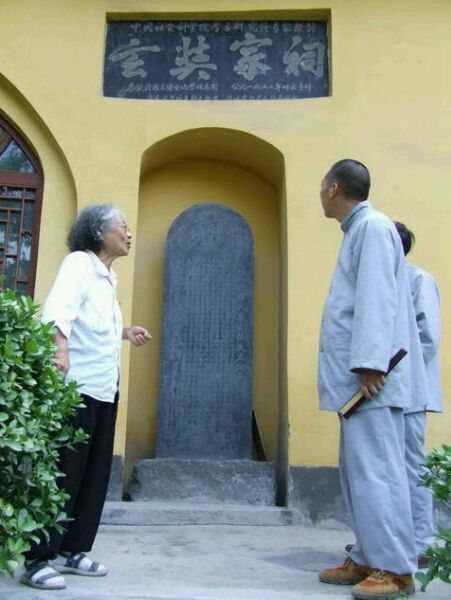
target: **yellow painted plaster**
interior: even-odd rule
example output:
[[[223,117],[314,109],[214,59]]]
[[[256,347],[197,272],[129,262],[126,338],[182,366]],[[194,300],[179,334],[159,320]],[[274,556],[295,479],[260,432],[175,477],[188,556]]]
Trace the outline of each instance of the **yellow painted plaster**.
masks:
[[[394,218],[405,221],[416,233],[418,242],[411,259],[434,274],[441,288],[443,328],[442,358],[444,394],[449,406],[451,379],[451,283],[447,269],[451,248],[451,203],[449,195],[451,120],[449,61],[451,54],[451,3],[447,0],[328,0],[278,0],[277,11],[330,10],[333,95],[329,98],[279,101],[201,102],[128,100],[102,98],[102,67],[106,14],[121,13],[158,16],[164,13],[203,14],[228,13],[228,18],[241,17],[240,11],[272,11],[275,0],[79,0],[75,2],[56,0],[3,0],[0,6],[0,30],[1,38],[0,71],[35,111],[22,118],[18,114],[20,102],[10,96],[1,109],[14,120],[41,157],[46,177],[42,239],[55,240],[54,251],[48,255],[41,245],[38,270],[38,297],[45,296],[57,263],[63,255],[62,234],[68,214],[56,204],[56,196],[75,198],[76,187],[78,207],[94,201],[112,200],[124,209],[135,232],[138,220],[141,159],[144,152],[160,140],[189,128],[213,127],[246,131],[274,145],[285,157],[286,222],[287,340],[286,352],[289,435],[289,464],[336,465],[336,417],[318,411],[315,384],[317,341],[321,313],[340,239],[338,224],[323,219],[318,200],[319,180],[332,162],[347,155],[367,163],[373,177],[372,203]],[[132,316],[135,250],[129,259],[118,263],[121,299],[126,323]],[[127,350],[124,355],[122,387],[123,396],[115,452],[124,453],[125,443],[129,364]],[[429,446],[449,441],[451,413],[431,418]],[[56,154],[53,160],[37,124],[40,118],[52,135],[73,174],[75,187],[67,168],[58,171]],[[57,220],[56,207],[65,213]]]

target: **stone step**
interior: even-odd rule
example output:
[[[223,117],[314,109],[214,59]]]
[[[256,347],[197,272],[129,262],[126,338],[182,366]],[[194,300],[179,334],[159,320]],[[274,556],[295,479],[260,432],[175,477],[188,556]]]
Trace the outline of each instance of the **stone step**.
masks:
[[[178,503],[143,501],[120,502],[108,501],[104,507],[101,523],[109,525],[137,525],[141,526],[172,525],[219,525],[254,526],[279,526],[302,525],[302,518],[299,512],[288,508],[263,506],[212,504],[197,505],[184,502]]]
[[[157,502],[185,501],[194,504],[241,504],[271,506],[275,505],[276,487],[275,468],[273,463],[248,460],[169,459],[168,459],[141,459],[135,463],[130,487],[130,496],[133,501],[150,500]]]

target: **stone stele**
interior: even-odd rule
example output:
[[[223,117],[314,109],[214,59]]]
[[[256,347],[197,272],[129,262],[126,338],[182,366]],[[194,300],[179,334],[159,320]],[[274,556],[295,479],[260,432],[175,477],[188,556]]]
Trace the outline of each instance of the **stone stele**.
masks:
[[[156,458],[250,459],[252,450],[251,427],[252,405],[254,267],[253,236],[245,219],[234,210],[218,204],[206,203],[191,207],[178,216],[170,228],[166,242],[164,296]]]

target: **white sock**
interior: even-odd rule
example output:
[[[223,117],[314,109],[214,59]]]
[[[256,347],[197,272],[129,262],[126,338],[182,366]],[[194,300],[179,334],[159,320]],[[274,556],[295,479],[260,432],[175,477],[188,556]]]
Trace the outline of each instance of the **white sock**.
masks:
[[[34,582],[43,576],[53,574],[55,576],[50,579],[46,580],[45,584],[50,587],[51,586],[61,585],[65,583],[65,578],[61,575],[50,566],[49,565],[45,565],[29,578]]]

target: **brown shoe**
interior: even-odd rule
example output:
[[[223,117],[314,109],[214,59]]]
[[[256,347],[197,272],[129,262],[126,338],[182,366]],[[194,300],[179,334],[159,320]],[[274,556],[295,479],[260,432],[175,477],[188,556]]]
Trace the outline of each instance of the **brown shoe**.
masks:
[[[398,595],[402,592],[406,593],[410,595],[415,593],[415,587],[412,575],[400,575],[393,573],[374,569],[368,577],[353,587],[351,591],[353,598],[361,600],[391,600],[399,597]]]
[[[372,570],[370,568],[359,565],[347,557],[343,565],[339,567],[323,569],[319,574],[320,581],[326,583],[342,585],[353,585],[367,578]]]

